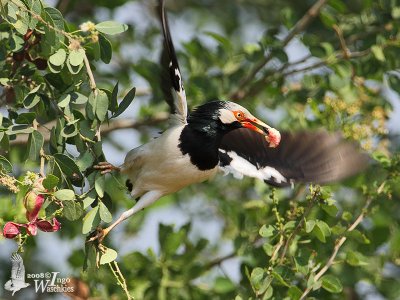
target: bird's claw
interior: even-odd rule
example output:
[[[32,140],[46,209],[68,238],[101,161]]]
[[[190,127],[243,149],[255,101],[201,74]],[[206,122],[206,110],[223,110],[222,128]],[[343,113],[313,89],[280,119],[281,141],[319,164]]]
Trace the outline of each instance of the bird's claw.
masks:
[[[103,162],[100,162],[96,165],[92,166],[95,168],[93,169],[99,170],[101,174],[105,174],[110,173],[115,170],[115,171],[119,171],[121,169],[117,167],[106,161]]]
[[[104,229],[100,227],[98,227],[92,232],[91,232],[87,238],[87,243],[96,243],[97,245],[101,245],[103,240],[104,240],[106,233]]]

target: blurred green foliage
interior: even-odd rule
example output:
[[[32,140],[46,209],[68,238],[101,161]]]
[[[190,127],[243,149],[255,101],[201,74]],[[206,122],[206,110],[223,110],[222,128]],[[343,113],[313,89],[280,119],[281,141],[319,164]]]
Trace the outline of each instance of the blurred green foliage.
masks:
[[[51,233],[66,242],[81,237],[81,246],[71,252],[68,262],[76,278],[90,289],[91,296],[124,298],[129,294],[138,299],[296,299],[308,297],[316,299],[362,299],[363,293],[357,286],[362,282],[369,284],[386,299],[399,299],[400,271],[400,178],[399,131],[391,133],[386,126],[392,109],[391,101],[398,101],[400,89],[400,2],[393,0],[365,1],[278,1],[167,1],[173,36],[183,40],[177,47],[190,107],[218,98],[238,101],[264,119],[271,118],[277,128],[293,130],[325,128],[331,131],[341,130],[346,138],[357,140],[374,161],[367,172],[344,182],[325,187],[296,185],[293,189],[275,190],[253,179],[237,181],[229,177],[217,177],[213,181],[190,187],[159,202],[158,206],[185,202],[195,194],[214,208],[214,217],[223,223],[221,238],[217,241],[190,237],[189,232],[203,230],[189,223],[180,227],[160,224],[158,230],[159,251],[117,253],[123,241],[114,244],[107,239],[100,257],[91,245],[84,243],[84,237],[101,223],[109,223],[120,209],[133,206],[119,178],[101,176],[91,166],[104,159],[103,144],[109,142],[117,149],[124,149],[122,142],[109,139],[110,130],[99,130],[102,122],[115,130],[121,115],[136,97],[141,103],[135,127],[143,142],[153,137],[155,130],[166,128],[167,122],[159,113],[167,110],[160,88],[158,55],[160,46],[160,31],[154,12],[154,3],[134,1],[92,1],[58,0],[53,8],[38,0],[1,0],[0,39],[0,196],[0,226],[9,221],[26,222],[23,198],[35,183],[27,179],[27,171],[42,173],[46,199],[42,215],[47,218],[58,217],[62,224],[61,232]],[[38,265],[28,259],[38,250],[35,238],[24,232],[16,240],[24,254],[26,269]],[[152,208],[131,219],[124,232],[126,236],[137,234]],[[233,257],[239,260],[241,276],[238,280],[223,270]],[[230,242],[232,252],[221,256],[220,249]],[[174,23],[177,19],[189,26],[183,31]],[[129,19],[128,27],[117,18]],[[395,93],[388,100],[388,88]],[[5,280],[8,274],[2,273],[0,278]]]

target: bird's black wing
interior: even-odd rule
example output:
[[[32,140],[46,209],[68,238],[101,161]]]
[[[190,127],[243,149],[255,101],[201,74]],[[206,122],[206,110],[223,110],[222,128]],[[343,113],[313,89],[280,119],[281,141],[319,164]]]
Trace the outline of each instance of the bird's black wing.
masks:
[[[354,144],[345,140],[338,134],[332,134],[324,131],[291,133],[281,133],[281,144],[275,148],[271,148],[262,135],[248,129],[242,128],[230,132],[224,136],[219,150],[220,156],[220,167],[226,172],[232,173],[237,177],[248,176],[258,178],[274,186],[287,186],[297,182],[310,182],[320,184],[334,182],[355,174],[364,169],[368,163],[368,156],[360,152]]]
[[[170,33],[167,16],[165,9],[165,1],[159,0],[158,10],[164,38],[163,49],[161,55],[161,64],[162,68],[161,77],[161,81],[162,90],[165,96],[166,100],[170,107],[173,115],[178,122],[185,124],[187,119],[187,102],[181,74],[176,54]],[[176,91],[176,97],[171,92],[171,87]]]

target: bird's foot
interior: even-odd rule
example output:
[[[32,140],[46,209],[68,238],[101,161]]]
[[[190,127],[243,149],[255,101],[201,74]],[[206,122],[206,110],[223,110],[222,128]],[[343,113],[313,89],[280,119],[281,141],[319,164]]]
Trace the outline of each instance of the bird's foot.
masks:
[[[101,245],[105,237],[109,232],[108,228],[104,229],[100,227],[98,227],[92,232],[91,232],[87,238],[86,242],[90,243],[94,243],[98,246]]]
[[[95,164],[94,169],[98,170],[103,174],[111,173],[113,171],[120,171],[120,168],[115,166],[110,163],[106,161],[102,162],[99,162],[96,166]]]

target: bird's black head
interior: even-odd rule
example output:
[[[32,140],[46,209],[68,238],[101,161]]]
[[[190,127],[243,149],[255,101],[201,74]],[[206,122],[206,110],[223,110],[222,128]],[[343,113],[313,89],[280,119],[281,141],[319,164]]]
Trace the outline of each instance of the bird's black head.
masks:
[[[228,101],[211,101],[213,102],[208,102],[198,107],[192,112],[188,118],[188,124],[193,130],[205,133],[207,136],[216,137],[221,137],[225,134],[234,129],[245,127],[264,135],[272,147],[276,147],[280,141],[280,135],[278,131],[253,116],[248,110],[236,103]]]

